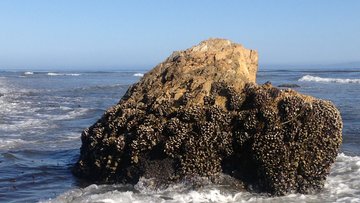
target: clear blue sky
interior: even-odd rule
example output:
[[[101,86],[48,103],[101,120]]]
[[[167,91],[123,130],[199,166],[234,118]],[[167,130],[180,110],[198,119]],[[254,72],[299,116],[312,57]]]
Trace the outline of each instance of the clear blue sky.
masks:
[[[261,64],[327,64],[360,61],[360,0],[262,0],[235,1],[176,0],[143,1],[81,0],[0,0],[0,69],[25,68],[45,69],[114,68],[150,68],[163,60],[175,50],[185,49],[205,39],[212,37],[228,38],[245,46],[259,51]]]

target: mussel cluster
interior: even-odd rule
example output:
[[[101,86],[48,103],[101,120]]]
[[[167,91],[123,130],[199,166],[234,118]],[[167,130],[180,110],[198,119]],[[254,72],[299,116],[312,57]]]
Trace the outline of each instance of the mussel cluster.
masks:
[[[261,86],[248,83],[240,94],[224,83],[212,83],[210,94],[204,97],[202,104],[188,105],[188,101],[191,100],[191,92],[186,92],[177,100],[165,100],[160,102],[145,93],[141,100],[132,100],[131,89],[118,104],[107,111],[100,120],[82,133],[82,144],[80,158],[73,170],[75,174],[81,177],[102,182],[137,183],[140,177],[155,178],[162,184],[168,184],[190,176],[210,177],[214,179],[223,173],[227,174],[243,182],[248,189],[277,195],[281,195],[291,192],[307,193],[321,189],[331,165],[335,160],[341,141],[342,121],[338,111],[331,102],[316,99],[299,94],[292,90],[280,90],[267,83]]]

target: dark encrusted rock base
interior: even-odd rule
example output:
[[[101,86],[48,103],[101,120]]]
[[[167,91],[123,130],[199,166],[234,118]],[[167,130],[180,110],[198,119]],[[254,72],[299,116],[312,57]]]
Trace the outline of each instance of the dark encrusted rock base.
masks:
[[[329,102],[302,95],[292,90],[280,90],[268,84],[261,85],[247,84],[242,92],[238,93],[223,83],[212,83],[210,95],[203,98],[204,105],[186,105],[191,92],[185,92],[181,99],[164,101],[160,103],[154,98],[144,96],[141,101],[130,100],[135,87],[129,91],[117,105],[108,110],[100,120],[83,132],[80,158],[73,171],[77,176],[97,181],[106,182],[137,183],[140,177],[153,178],[160,184],[168,184],[191,176],[204,176],[216,181],[220,173],[228,174],[249,188],[278,195],[294,192],[306,193],[322,188],[331,165],[335,160],[341,141],[342,122],[339,111]]]

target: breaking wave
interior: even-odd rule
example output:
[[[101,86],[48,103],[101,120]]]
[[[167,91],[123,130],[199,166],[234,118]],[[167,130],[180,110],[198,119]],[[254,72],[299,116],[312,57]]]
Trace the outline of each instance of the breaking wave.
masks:
[[[350,79],[344,78],[346,79],[340,78],[324,78],[316,76],[308,75],[306,75],[302,77],[297,81],[317,82],[330,83],[344,83],[342,84],[351,83],[355,83],[360,84],[360,79]]]
[[[48,200],[44,202],[100,202],[104,203],[123,202],[160,202],[164,203],[201,202],[359,202],[360,200],[360,169],[360,157],[356,156],[348,156],[341,153],[332,167],[331,173],[327,179],[324,189],[320,193],[307,195],[301,194],[291,194],[280,197],[270,197],[264,194],[255,194],[247,192],[241,192],[230,189],[220,185],[211,185],[195,190],[189,187],[185,184],[176,184],[161,190],[154,190],[148,187],[146,183],[147,179],[140,179],[139,183],[134,186],[118,184],[119,185],[98,185],[94,184],[84,188],[73,189],[60,195],[54,199]]]
[[[136,73],[132,76],[139,77],[143,77],[145,75],[142,73]]]
[[[48,72],[47,75],[52,76],[79,76],[82,74],[76,73],[60,73]]]

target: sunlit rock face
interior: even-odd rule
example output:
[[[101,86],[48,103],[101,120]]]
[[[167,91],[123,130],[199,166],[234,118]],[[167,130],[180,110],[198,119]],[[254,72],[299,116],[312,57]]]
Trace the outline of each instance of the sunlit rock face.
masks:
[[[193,177],[206,177],[213,182],[223,181],[224,173],[231,177],[227,184],[235,185],[245,189],[279,195],[294,192],[306,193],[316,191],[322,188],[331,165],[335,161],[342,138],[342,124],[340,113],[331,102],[318,99],[300,94],[292,90],[279,90],[268,83],[260,86],[255,84],[258,64],[258,56],[256,51],[247,49],[240,45],[224,39],[210,39],[186,50],[175,52],[143,77],[138,83],[130,87],[119,103],[111,108],[92,126],[82,133],[82,144],[80,157],[73,170],[77,176],[95,181],[104,182],[137,183],[140,177],[152,179],[156,185],[165,185]]]

